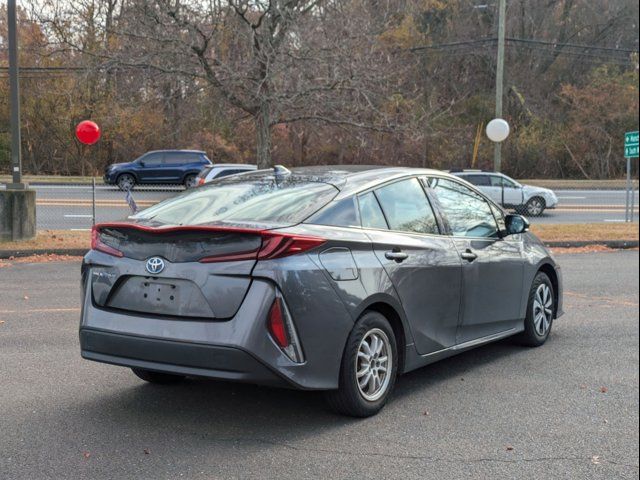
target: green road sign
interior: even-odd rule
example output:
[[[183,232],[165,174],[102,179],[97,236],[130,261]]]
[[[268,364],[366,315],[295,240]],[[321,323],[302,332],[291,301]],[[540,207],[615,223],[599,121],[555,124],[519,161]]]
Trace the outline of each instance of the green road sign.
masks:
[[[638,130],[633,132],[625,132],[625,158],[638,158],[639,154],[639,134]]]

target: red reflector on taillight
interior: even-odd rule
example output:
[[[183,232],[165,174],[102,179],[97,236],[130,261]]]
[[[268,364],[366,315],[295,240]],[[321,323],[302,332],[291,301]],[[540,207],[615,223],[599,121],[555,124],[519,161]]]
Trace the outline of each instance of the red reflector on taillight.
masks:
[[[205,183],[205,178],[198,178],[198,180],[197,184],[200,185],[204,185]]]
[[[102,242],[100,238],[100,232],[98,226],[93,226],[91,234],[91,249],[95,250],[100,251],[107,254],[118,257],[123,257],[124,255],[122,252]]]
[[[290,342],[288,337],[284,320],[284,315],[280,298],[276,298],[273,303],[269,312],[268,323],[268,329],[271,335],[278,345],[283,349],[289,346]]]

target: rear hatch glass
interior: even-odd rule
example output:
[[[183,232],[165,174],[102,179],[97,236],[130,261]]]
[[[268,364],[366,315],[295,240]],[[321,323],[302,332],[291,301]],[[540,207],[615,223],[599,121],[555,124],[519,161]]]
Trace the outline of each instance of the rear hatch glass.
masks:
[[[332,200],[338,194],[338,189],[330,184],[310,181],[305,177],[290,175],[284,178],[266,176],[258,171],[255,175],[247,174],[237,177],[225,177],[162,202],[135,215],[130,218],[156,224],[181,226],[186,225],[229,224],[270,224],[276,227],[289,226],[300,223]]]

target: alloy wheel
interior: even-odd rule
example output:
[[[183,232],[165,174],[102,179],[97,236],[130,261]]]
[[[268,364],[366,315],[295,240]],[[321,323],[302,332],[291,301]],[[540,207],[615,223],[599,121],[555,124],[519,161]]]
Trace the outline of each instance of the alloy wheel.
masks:
[[[356,377],[359,391],[363,398],[369,401],[375,401],[382,397],[387,391],[391,377],[393,359],[390,341],[386,333],[380,329],[376,328],[367,332],[362,339],[359,346],[356,358]]]
[[[536,198],[535,198],[531,200],[530,200],[527,205],[527,213],[531,216],[536,216],[541,215],[544,209],[544,207],[542,201]]]
[[[533,304],[533,310],[534,326],[536,333],[540,336],[544,336],[548,332],[553,316],[553,296],[550,287],[544,283],[539,285],[536,291]]]
[[[134,178],[129,175],[122,175],[118,180],[118,185],[121,190],[126,191],[131,190],[133,187],[135,183]]]

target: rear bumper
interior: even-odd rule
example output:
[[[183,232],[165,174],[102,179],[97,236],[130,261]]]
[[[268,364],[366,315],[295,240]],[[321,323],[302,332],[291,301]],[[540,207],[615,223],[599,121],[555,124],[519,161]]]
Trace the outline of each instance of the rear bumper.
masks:
[[[302,363],[293,362],[279,348],[268,332],[267,317],[276,295],[276,285],[288,285],[265,278],[253,278],[236,311],[228,311],[210,318],[150,314],[146,312],[119,309],[97,305],[91,283],[111,282],[113,278],[105,279],[100,275],[145,275],[144,262],[116,258],[93,250],[85,258],[83,266],[83,305],[80,324],[81,353],[84,358],[96,361],[163,372],[240,381],[250,383],[283,386],[306,390],[330,390],[338,387],[340,365],[345,341],[354,323],[337,295],[301,295],[286,288],[282,290],[288,301],[306,360]],[[230,286],[234,279],[223,264],[212,264],[209,270],[198,264],[198,272],[225,289],[222,296],[210,294],[220,312],[225,298],[234,294]],[[196,267],[190,263],[168,264],[165,278],[182,278],[186,270]],[[319,282],[326,277],[313,269],[308,275],[313,275],[322,292],[332,292],[331,288]],[[295,259],[298,272],[313,265],[305,255]],[[199,283],[209,281],[200,277]]]
[[[83,358],[109,364],[191,376],[196,376],[244,382],[280,387],[292,387],[292,384],[246,352],[237,348],[181,342],[119,334],[86,328],[80,328],[81,353]]]

